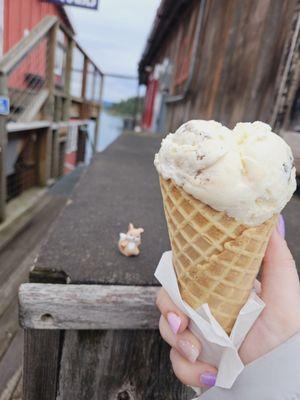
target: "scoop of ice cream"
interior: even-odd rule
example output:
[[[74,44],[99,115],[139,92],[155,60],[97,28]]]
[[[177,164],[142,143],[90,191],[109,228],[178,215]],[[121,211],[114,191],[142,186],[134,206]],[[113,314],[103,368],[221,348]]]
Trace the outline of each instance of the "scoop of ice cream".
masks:
[[[252,123],[238,123],[232,131],[215,121],[193,120],[184,124],[174,133],[168,134],[162,142],[160,150],[156,155],[154,163],[160,175],[165,179],[171,179],[188,193],[217,210],[226,212],[231,217],[246,225],[253,226],[260,224],[282,210],[291,197],[296,188],[295,171],[291,149],[284,140],[272,131],[270,126],[259,121]]]

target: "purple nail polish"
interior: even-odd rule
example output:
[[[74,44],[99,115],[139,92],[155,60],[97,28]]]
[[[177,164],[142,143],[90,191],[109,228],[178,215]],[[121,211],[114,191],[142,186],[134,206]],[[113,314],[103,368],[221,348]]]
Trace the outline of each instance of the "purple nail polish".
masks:
[[[280,214],[277,225],[277,229],[280,235],[284,238],[285,236],[285,224],[283,216]]]
[[[201,373],[200,379],[200,383],[205,386],[210,387],[214,386],[216,381],[216,374],[210,372],[206,372],[202,374]]]
[[[171,312],[170,311],[167,315],[167,319],[169,324],[172,331],[175,335],[178,333],[181,323],[181,319],[175,313]]]

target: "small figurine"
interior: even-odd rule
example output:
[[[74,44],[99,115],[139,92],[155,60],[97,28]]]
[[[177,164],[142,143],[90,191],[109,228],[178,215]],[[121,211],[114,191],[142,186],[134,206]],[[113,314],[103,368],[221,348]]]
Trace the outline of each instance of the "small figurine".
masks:
[[[141,243],[141,235],[144,231],[144,229],[142,228],[134,228],[133,224],[129,223],[128,227],[128,231],[125,235],[125,233],[120,233],[120,237],[119,239],[118,246],[121,253],[126,256],[135,256],[139,255],[140,252],[139,247]]]

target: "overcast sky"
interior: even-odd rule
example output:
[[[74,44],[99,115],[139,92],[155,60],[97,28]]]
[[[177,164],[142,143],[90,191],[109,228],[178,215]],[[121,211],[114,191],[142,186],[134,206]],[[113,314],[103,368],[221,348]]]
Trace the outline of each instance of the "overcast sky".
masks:
[[[160,0],[99,0],[100,3],[98,11],[86,10],[73,7],[66,7],[67,11],[70,16],[76,31],[78,40],[101,69],[105,73],[119,73],[133,76],[137,76],[137,65],[139,61],[152,25]],[[115,101],[135,95],[136,91],[136,82],[111,79],[107,79],[105,86],[104,95],[105,100]]]

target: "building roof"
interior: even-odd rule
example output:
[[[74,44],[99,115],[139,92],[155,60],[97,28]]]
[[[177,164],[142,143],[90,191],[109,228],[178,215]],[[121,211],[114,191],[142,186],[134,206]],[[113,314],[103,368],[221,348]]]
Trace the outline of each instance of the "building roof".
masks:
[[[161,0],[161,3],[159,7],[154,21],[141,59],[138,67],[139,77],[140,83],[146,84],[149,72],[146,67],[150,65],[156,55],[160,47],[162,42],[167,36],[171,30],[184,11],[186,7],[192,3],[194,3],[189,0]]]

